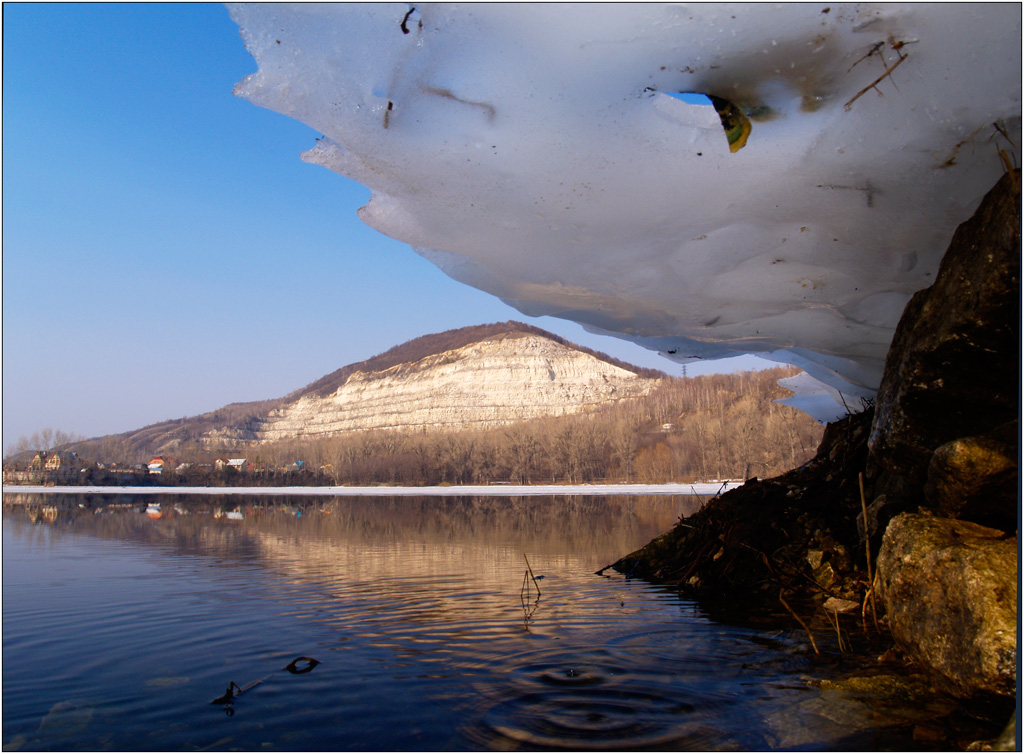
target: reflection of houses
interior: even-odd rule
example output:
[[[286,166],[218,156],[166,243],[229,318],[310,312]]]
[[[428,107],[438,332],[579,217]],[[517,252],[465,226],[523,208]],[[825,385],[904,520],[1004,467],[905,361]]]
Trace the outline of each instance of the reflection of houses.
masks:
[[[39,522],[53,524],[57,519],[60,510],[55,506],[47,506],[37,507],[34,506],[26,508],[26,512],[31,523],[35,524]]]

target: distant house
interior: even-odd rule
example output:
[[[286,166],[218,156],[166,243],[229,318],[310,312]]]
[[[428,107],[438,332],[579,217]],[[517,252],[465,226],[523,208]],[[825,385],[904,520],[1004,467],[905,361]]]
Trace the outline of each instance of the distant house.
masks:
[[[234,459],[229,459],[227,463],[227,467],[233,468],[237,471],[244,471],[246,464],[246,458],[236,458]]]
[[[176,459],[172,458],[166,458],[162,456],[157,456],[150,460],[147,467],[150,474],[161,474],[166,470],[173,469],[177,463]]]
[[[13,476],[11,481],[41,482],[44,478],[49,480],[60,479],[76,474],[81,462],[76,453],[66,451],[37,451],[27,465],[27,470],[24,477]]]
[[[76,466],[78,461],[77,455],[71,452],[61,451],[48,454],[45,459],[44,466],[45,470],[55,472],[66,471]]]
[[[299,460],[301,461],[296,461],[290,464],[285,467],[285,471],[289,473],[293,473],[302,471],[303,467],[303,461]]]
[[[51,453],[47,451],[39,451],[29,462],[29,471],[54,471],[67,470],[78,463],[78,456],[73,453],[65,451],[55,451]]]

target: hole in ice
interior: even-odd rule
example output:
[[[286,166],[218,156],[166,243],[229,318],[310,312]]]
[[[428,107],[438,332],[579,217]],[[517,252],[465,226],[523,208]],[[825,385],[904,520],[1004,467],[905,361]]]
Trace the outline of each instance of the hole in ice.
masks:
[[[727,100],[715,96],[697,92],[677,92],[669,95],[689,104],[714,107],[718,114],[727,137],[731,152],[736,152],[745,146],[751,131],[750,119],[739,107]]]
[[[712,100],[705,94],[690,92],[680,92],[676,93],[668,92],[669,96],[671,96],[689,104],[712,106]]]

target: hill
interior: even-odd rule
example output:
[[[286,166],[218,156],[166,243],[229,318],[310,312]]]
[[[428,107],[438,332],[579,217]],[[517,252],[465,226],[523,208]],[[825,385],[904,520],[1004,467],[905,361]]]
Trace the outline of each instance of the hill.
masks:
[[[204,414],[159,422],[133,431],[90,440],[83,445],[95,455],[120,456],[171,453],[186,443],[234,446],[277,439],[381,428],[492,426],[549,415],[561,415],[601,403],[640,394],[665,375],[660,371],[636,367],[524,323],[513,321],[461,328],[418,337],[358,363],[347,365],[283,397],[260,401],[232,403]],[[500,400],[502,372],[506,387],[515,378],[524,380],[513,392],[517,401]],[[435,400],[438,394],[448,398],[432,415],[424,417],[424,402]],[[492,391],[457,389],[470,387],[487,372]],[[482,399],[487,401],[488,418],[467,411]],[[338,418],[339,412],[358,416],[347,421],[323,422],[324,414]],[[552,389],[571,383],[577,388],[553,396]],[[402,411],[421,417],[411,425],[401,419]],[[485,342],[495,347],[466,352]],[[401,412],[394,409],[396,395],[401,394]],[[532,361],[533,370],[521,368],[525,359]],[[402,389],[414,381],[420,390]],[[375,420],[386,413],[389,418],[385,424]],[[330,400],[342,390],[342,400]],[[305,424],[317,427],[306,432]],[[540,396],[545,402],[534,405]],[[488,359],[486,369],[480,359]]]

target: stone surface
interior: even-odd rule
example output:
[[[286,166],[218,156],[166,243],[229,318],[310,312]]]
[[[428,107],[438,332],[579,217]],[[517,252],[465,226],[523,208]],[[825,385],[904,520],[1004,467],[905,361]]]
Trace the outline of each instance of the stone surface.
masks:
[[[1018,468],[1015,445],[995,435],[987,435],[958,439],[940,446],[933,455],[928,467],[925,494],[928,506],[940,516],[963,519],[1008,531],[1014,531],[1018,525]],[[1012,434],[1016,435],[1018,423],[1012,422]]]
[[[378,430],[459,429],[492,427],[535,418],[580,413],[603,404],[649,393],[658,380],[645,378],[557,342],[534,335],[496,337],[378,372],[356,372],[332,394],[324,396],[308,395],[269,414],[250,439],[265,441],[325,435],[356,430]]]
[[[925,501],[923,493],[929,463],[936,448],[958,438],[984,434],[1016,417],[1019,409],[1018,357],[1020,340],[1020,172],[1006,174],[985,198],[974,216],[956,230],[933,285],[912,297],[905,310],[890,348],[875,408],[868,467],[873,495],[885,494],[889,503],[905,511]]]
[[[968,522],[904,512],[893,519],[887,528],[877,562],[880,590],[893,638],[908,655],[935,674],[937,682],[952,693],[965,697],[984,692],[1010,696],[1016,692],[1017,646],[1017,599],[1018,577],[1017,540],[1003,532]]]
[[[885,727],[891,735],[900,729],[935,720],[947,715],[955,705],[955,701],[937,694],[924,677],[912,675],[877,674],[831,679],[808,683],[810,693],[800,697],[790,709],[778,712],[767,718],[772,749],[821,750],[857,750],[877,746],[878,728]],[[906,740],[894,737],[888,744],[899,750],[901,743],[906,746]],[[883,744],[882,751],[890,748]]]

